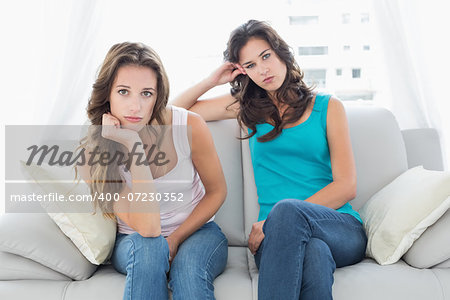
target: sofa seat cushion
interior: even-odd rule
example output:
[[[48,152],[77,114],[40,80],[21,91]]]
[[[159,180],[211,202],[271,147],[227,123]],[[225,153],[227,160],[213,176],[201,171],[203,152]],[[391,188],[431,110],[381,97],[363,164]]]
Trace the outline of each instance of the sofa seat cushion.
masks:
[[[234,299],[251,299],[252,295],[251,282],[248,270],[248,266],[246,253],[247,247],[228,247],[228,260],[227,265],[223,273],[214,280],[215,296],[217,300]],[[112,265],[102,265],[94,275],[87,280],[81,281],[75,281],[71,282],[66,291],[67,299],[81,299],[85,300],[96,299],[122,299],[125,282],[125,276],[115,271]]]
[[[406,299],[410,300],[433,299],[448,299],[442,297],[442,290],[441,281],[437,279],[432,270],[426,270],[416,269],[411,267],[401,260],[396,263],[391,265],[381,266],[371,259],[366,259],[355,265],[339,268],[335,272],[335,281],[333,287],[333,299],[338,300],[344,299],[347,300],[359,299],[372,300],[384,299],[382,300],[391,300]],[[443,270],[446,275],[450,275],[450,270]]]
[[[112,265],[101,265],[91,278],[81,281],[73,281],[67,286],[65,299],[70,300],[80,299],[87,300],[103,299],[114,300],[119,300],[123,298],[123,293],[125,286],[125,275],[119,273],[114,269]]]
[[[252,284],[248,268],[247,251],[248,247],[228,247],[228,261],[224,272],[216,278],[214,282],[215,296],[217,300],[236,299],[252,299]]]
[[[93,275],[89,279],[78,281],[25,280],[20,280],[0,281],[0,299],[29,299],[32,294],[34,299],[37,300],[76,300],[80,299],[87,300],[96,300],[101,299],[118,300],[122,299],[125,285],[126,276],[115,271],[112,265],[101,265]],[[217,300],[238,299],[252,299],[251,281],[248,270],[247,253],[247,247],[229,247],[228,260],[226,268],[222,274],[218,276],[214,282],[215,292],[215,297]]]
[[[12,281],[0,281],[0,299],[4,299],[25,300],[29,299],[38,300],[66,300],[65,296],[65,291],[70,282],[70,281],[39,280],[14,280]],[[87,298],[82,300],[88,300]]]
[[[424,270],[413,268],[401,260],[394,264],[383,266],[379,265],[373,259],[367,258],[358,264],[341,268],[337,268],[334,274],[333,295],[333,299],[338,300],[357,300],[361,299],[370,300],[391,300],[406,299],[411,300],[434,299],[448,299],[441,296],[443,292],[450,291],[450,280],[447,284],[442,282],[450,277],[450,269],[431,270],[429,269]],[[249,263],[250,271],[253,283],[253,299],[257,300],[258,270],[254,262],[253,256],[249,253]],[[436,271],[439,272],[440,279],[435,276]]]
[[[432,271],[438,281],[439,281],[441,289],[439,289],[441,292],[441,298],[435,298],[438,299],[450,299],[450,269],[434,269],[430,270]]]

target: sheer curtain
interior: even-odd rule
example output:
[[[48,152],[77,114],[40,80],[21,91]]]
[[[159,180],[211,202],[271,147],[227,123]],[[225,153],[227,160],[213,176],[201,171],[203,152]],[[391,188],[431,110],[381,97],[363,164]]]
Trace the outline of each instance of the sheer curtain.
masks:
[[[55,99],[53,106],[47,110],[48,114],[47,119],[47,124],[73,124],[78,125],[83,123],[79,121],[87,117],[84,109],[87,105],[91,87],[94,80],[95,70],[95,49],[99,49],[99,23],[101,20],[101,10],[96,10],[96,1],[75,1],[71,3],[70,14],[66,28],[67,39],[64,45],[62,55],[62,62],[59,71],[59,83],[55,88],[56,92]]]
[[[450,166],[450,120],[448,116],[450,112],[450,103],[448,99],[448,85],[447,81],[450,65],[449,52],[450,48],[449,37],[447,31],[450,26],[446,1],[431,0],[427,1],[415,0],[373,0],[373,6],[378,27],[378,35],[384,58],[383,64],[387,91],[385,98],[377,100],[382,104],[390,108],[396,116],[402,129],[432,127],[437,129],[441,138],[444,157],[445,168],[448,170]]]
[[[16,1],[2,2],[2,30],[6,34],[1,36],[9,44],[2,46],[2,84],[6,84],[3,90],[5,99],[2,112],[2,123],[11,125],[18,124],[22,125],[33,124],[41,125],[56,124],[80,124],[79,120],[85,117],[83,109],[86,106],[90,88],[93,82],[97,66],[94,60],[94,55],[98,48],[98,29],[102,11],[96,10],[97,2],[84,0],[72,1],[44,0],[46,1]]]

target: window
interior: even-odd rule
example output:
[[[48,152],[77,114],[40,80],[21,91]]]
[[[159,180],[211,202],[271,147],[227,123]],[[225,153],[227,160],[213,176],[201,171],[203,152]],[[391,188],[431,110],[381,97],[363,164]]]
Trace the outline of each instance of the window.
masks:
[[[336,69],[336,76],[342,76],[342,70],[343,69],[340,68]]]
[[[306,69],[304,70],[305,76],[305,83],[308,85],[314,85],[319,88],[325,88],[326,86],[326,69]]]
[[[352,69],[352,78],[360,78],[361,76],[361,69],[357,68],[356,69]]]
[[[310,47],[299,47],[298,49],[299,55],[327,55],[328,53],[328,46],[312,46]]]
[[[361,23],[369,23],[370,17],[369,18],[369,13],[362,13],[361,16]]]
[[[292,25],[305,25],[318,24],[319,22],[319,17],[317,16],[289,16],[289,24]]]
[[[343,14],[342,15],[342,24],[349,24],[351,20],[351,16],[350,13],[345,13]]]
[[[369,51],[370,49],[370,45],[363,45],[363,50],[365,51]]]

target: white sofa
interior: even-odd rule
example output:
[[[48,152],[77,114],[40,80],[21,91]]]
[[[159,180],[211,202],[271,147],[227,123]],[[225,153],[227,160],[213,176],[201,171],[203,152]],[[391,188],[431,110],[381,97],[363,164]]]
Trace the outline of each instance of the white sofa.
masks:
[[[87,261],[46,214],[4,214],[0,219],[0,299],[25,299],[66,300],[122,299],[125,282],[125,276],[116,272],[111,265],[94,266]],[[228,194],[226,201],[216,216],[216,220],[229,240],[229,257],[226,269],[214,282],[216,299],[257,299],[258,272],[252,256],[246,246],[251,226],[257,219],[258,205],[247,141],[240,141],[234,137],[241,135],[235,119],[209,123],[227,180]],[[346,105],[357,169],[358,186],[356,198],[350,203],[357,210],[375,193],[407,169],[420,164],[429,169],[442,170],[442,157],[437,132],[432,129],[422,129],[401,131],[392,113],[384,109],[370,106],[358,106]],[[380,266],[373,260],[368,258],[357,264],[336,270],[333,294],[335,300],[406,299],[450,299],[450,257],[446,257],[442,263],[427,269],[412,268],[402,260],[392,265]],[[14,233],[18,243],[30,245],[31,252],[38,251],[45,244],[55,251],[50,254],[53,265],[32,261],[27,254],[6,246],[2,243],[3,235]],[[71,274],[94,274],[88,278],[69,276],[60,270],[66,270]],[[450,211],[437,222],[447,222],[450,231]],[[448,246],[448,237],[442,237],[442,244]]]

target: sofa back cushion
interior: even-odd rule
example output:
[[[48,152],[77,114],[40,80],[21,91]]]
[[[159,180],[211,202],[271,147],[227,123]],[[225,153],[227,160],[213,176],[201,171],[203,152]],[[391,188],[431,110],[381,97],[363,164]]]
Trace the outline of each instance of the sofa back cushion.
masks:
[[[259,206],[258,202],[257,191],[254,177],[253,168],[249,146],[249,141],[249,139],[242,140],[242,162],[243,168],[244,190],[245,229],[246,237],[248,242],[248,237],[251,231],[253,223],[257,222],[259,213]],[[247,136],[245,132],[241,131],[241,137]]]
[[[227,184],[227,197],[224,203],[216,215],[215,222],[219,225],[226,236],[230,246],[245,246],[244,226],[243,195],[243,185],[241,155],[241,142],[236,138],[240,136],[239,127],[236,120],[222,120],[224,121],[207,122],[208,126],[212,134],[217,152],[220,159]]]
[[[444,171],[443,164],[442,152],[440,144],[439,134],[435,128],[417,128],[415,129],[410,129],[402,130],[403,139],[405,144],[408,162],[408,167],[411,168],[421,165],[428,170]]]
[[[405,171],[408,167],[405,147],[400,129],[396,120],[392,113],[386,109],[380,107],[370,106],[360,106],[345,104],[357,173],[357,196],[350,203],[355,210],[359,210],[370,197]]]

